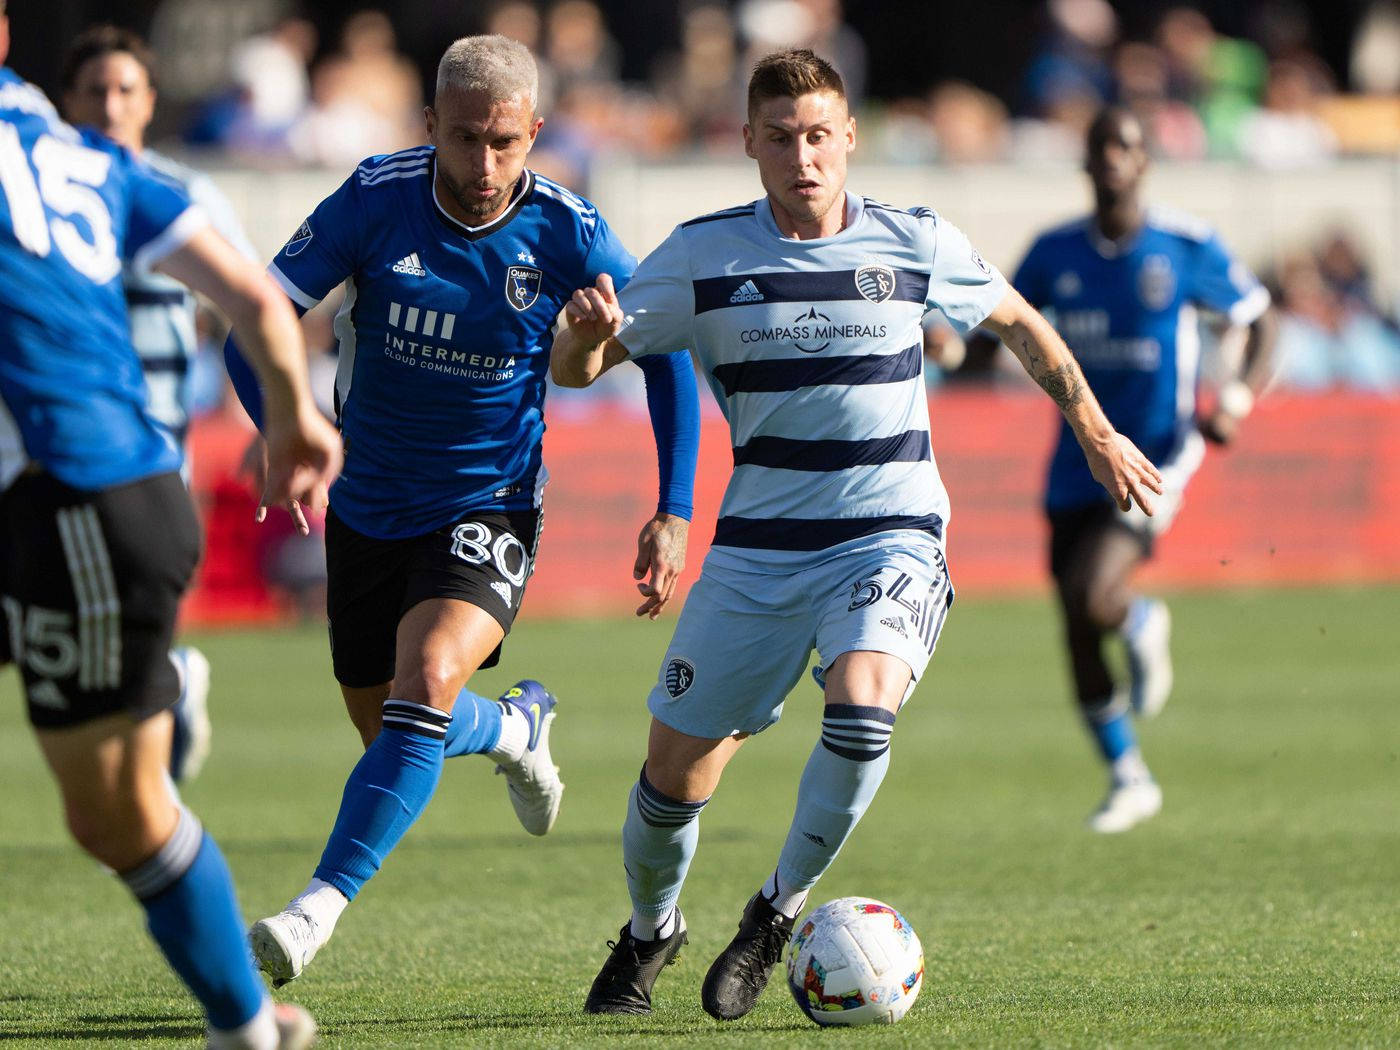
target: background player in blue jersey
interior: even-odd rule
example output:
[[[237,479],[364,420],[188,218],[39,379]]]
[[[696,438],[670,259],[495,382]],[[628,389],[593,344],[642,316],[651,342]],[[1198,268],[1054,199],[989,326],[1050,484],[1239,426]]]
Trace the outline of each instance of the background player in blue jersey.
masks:
[[[1121,832],[1159,812],[1162,796],[1138,749],[1131,714],[1151,718],[1162,708],[1172,688],[1168,611],[1164,602],[1134,594],[1130,578],[1176,515],[1186,484],[1204,457],[1204,437],[1228,444],[1269,376],[1274,325],[1267,292],[1209,228],[1189,216],[1144,206],[1140,190],[1148,159],[1143,128],[1129,111],[1109,107],[1096,118],[1089,132],[1086,165],[1095,196],[1095,214],[1045,233],[1036,240],[1013,280],[1027,300],[1045,310],[1078,358],[1110,421],[1159,464],[1167,487],[1153,517],[1115,507],[1090,476],[1070,431],[1062,426],[1049,468],[1044,504],[1051,524],[1050,561],[1061,605],[1076,696],[1083,719],[1111,772],[1108,794],[1088,823],[1097,832]],[[1197,418],[1198,307],[1228,319],[1221,346],[1243,348],[1241,374],[1223,386],[1217,409],[1208,418]],[[1103,641],[1114,633],[1125,641],[1130,681],[1120,690],[1104,658]]]
[[[229,202],[208,177],[145,146],[145,136],[156,106],[154,58],[142,39],[133,31],[103,24],[84,31],[71,44],[62,67],[62,106],[65,118],[75,125],[93,127],[124,147],[159,174],[171,180],[208,215],[215,229],[248,259],[256,257]],[[122,273],[132,340],[146,378],[148,406],[153,416],[184,446],[190,421],[192,395],[190,371],[198,348],[195,297],[181,284],[159,273],[139,270],[128,263]],[[181,697],[171,709],[173,719],[171,773],[178,784],[197,776],[209,752],[212,729],[207,709],[210,669],[206,657],[194,646],[182,645],[170,651],[181,678]]]
[[[587,1012],[650,1013],[653,982],[687,939],[678,897],[698,839],[698,816],[743,740],[774,723],[816,649],[824,698],[822,730],[800,781],[794,818],[774,869],[744,908],[737,935],[711,965],[700,992],[704,1009],[719,1020],[742,1017],[755,1004],[807,898],[872,801],[887,768],[896,715],[927,666],[954,596],[943,551],[949,505],[933,459],[922,373],[922,316],[936,307],[962,332],[983,323],[1002,333],[1030,374],[1058,403],[1098,478],[1121,505],[1149,506],[1161,480],[1149,461],[1108,423],[1063,342],[951,224],[925,207],[902,212],[846,191],[846,169],[856,134],[839,74],[809,50],[772,54],[758,63],[749,84],[745,150],[757,163],[766,198],[686,222],[640,264],[632,282],[616,297],[606,276],[575,294],[553,348],[554,377],[565,385],[587,385],[608,368],[636,354],[671,354],[691,345],[731,426],[735,466],[701,577],[690,593],[648,704],[653,717],[645,764],[629,799],[623,831],[623,859],[633,911],[587,995]]]
[[[429,802],[446,756],[485,753],[506,776],[510,799],[526,831],[543,836],[555,821],[563,789],[547,743],[556,700],[538,682],[522,681],[497,702],[463,688],[478,667],[492,666],[519,607],[535,556],[546,473],[541,457],[549,333],[572,290],[604,273],[623,283],[636,264],[592,205],[524,166],[542,121],[536,114],[537,72],[528,48],[496,36],[459,39],[441,58],[434,104],[426,110],[429,145],[365,161],[299,228],[271,264],[271,273],[298,305],[309,309],[343,282],[346,297],[334,325],[341,341],[336,400],[347,466],[331,495],[327,526],[328,607],[334,672],[367,750],[349,777],[334,828],[309,886],[280,913],[254,924],[253,950],[276,983],[294,979],[328,939],[341,913]],[[698,403],[689,362],[678,358],[647,368],[648,396],[661,454],[661,510],[642,530],[635,570],[645,597],[638,614],[657,615],[668,602],[683,563],[698,435]]]
[[[39,746],[58,783],[69,829],[83,849],[118,873],[144,909],[150,934],[208,1015],[210,1047],[285,1048],[309,1046],[316,1026],[299,1006],[273,1007],[248,956],[229,871],[215,842],[169,788],[170,719],[159,717],[178,696],[177,673],[167,656],[179,600],[197,561],[200,535],[180,474],[181,450],[147,408],[142,372],[129,340],[121,276],[123,259],[158,268],[213,298],[239,328],[268,392],[269,496],[309,498],[334,476],[340,457],[336,434],[317,413],[311,398],[299,329],[283,294],[214,232],[185,196],[105,138],[64,125],[42,93],[6,68],[0,70],[0,598]],[[8,50],[8,24],[0,1],[0,60]]]

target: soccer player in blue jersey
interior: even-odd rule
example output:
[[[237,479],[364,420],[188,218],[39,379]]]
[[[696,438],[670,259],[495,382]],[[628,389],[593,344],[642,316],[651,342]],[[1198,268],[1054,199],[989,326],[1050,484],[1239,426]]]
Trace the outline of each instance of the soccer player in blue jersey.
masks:
[[[505,775],[512,804],[527,832],[543,836],[555,822],[563,788],[548,748],[555,698],[536,682],[522,681],[497,702],[464,688],[477,669],[495,664],[531,573],[541,521],[543,408],[550,332],[574,289],[605,275],[623,284],[636,264],[592,204],[524,166],[542,119],[536,115],[537,70],[527,48],[501,36],[459,39],[441,59],[434,102],[426,111],[429,145],[367,160],[301,225],[269,268],[294,302],[308,309],[343,282],[346,296],[334,326],[341,340],[335,403],[346,448],[346,469],[331,494],[327,528],[328,605],[334,672],[367,750],[346,782],[340,812],[312,880],[284,911],[254,924],[252,942],[260,963],[276,983],[294,979],[329,938],[340,915],[427,805],[446,757],[485,753]],[[661,457],[662,503],[641,533],[635,572],[645,597],[639,613],[655,617],[667,605],[683,562],[698,434],[698,400],[688,361],[679,357],[643,368]]]
[[[211,1048],[289,1049],[311,1044],[315,1023],[299,1006],[273,1007],[249,957],[229,871],[216,844],[169,788],[170,719],[159,716],[177,699],[177,673],[168,656],[178,603],[198,557],[200,533],[180,472],[181,450],[148,409],[140,365],[129,339],[121,276],[123,260],[157,268],[212,298],[232,318],[268,392],[269,496],[308,499],[334,476],[340,459],[337,436],[315,410],[296,318],[281,291],[214,232],[190,200],[107,139],[65,125],[42,93],[6,68],[0,70],[0,598],[39,746],[58,783],[69,830],[86,851],[119,874],[144,910],[151,936],[207,1013]],[[0,1],[0,60],[8,50],[8,24]]]
[[[606,278],[576,292],[552,351],[555,380],[582,387],[622,360],[692,347],[731,428],[735,467],[700,579],[690,593],[648,704],[653,717],[645,764],[628,800],[622,855],[633,909],[586,999],[589,1013],[649,1013],[653,983],[687,938],[677,898],[698,840],[698,816],[743,740],[775,723],[815,648],[825,703],[820,734],[800,781],[794,818],[773,870],[744,907],[737,935],[710,967],[702,987],[701,1004],[716,1019],[734,1019],[752,1010],[809,894],[873,799],[888,766],[896,715],[925,670],[954,597],[943,550],[950,509],[931,451],[927,402],[922,381],[921,318],[936,306],[962,333],[982,323],[1003,334],[1033,378],[1057,401],[1097,477],[1120,505],[1149,506],[1160,479],[1149,461],[1108,423],[1063,342],[950,223],[927,208],[899,211],[845,190],[846,168],[856,137],[841,78],[829,64],[806,49],[773,54],[757,63],[749,84],[745,148],[757,164],[765,198],[685,222],[639,265],[631,283],[616,297]]]
[[[1093,481],[1068,429],[1062,426],[1049,468],[1044,504],[1050,521],[1050,562],[1061,605],[1076,697],[1081,715],[1111,774],[1108,794],[1088,821],[1092,830],[1122,832],[1159,812],[1162,796],[1139,751],[1131,717],[1154,717],[1172,689],[1168,609],[1162,601],[1135,594],[1130,579],[1177,513],[1186,484],[1204,457],[1204,438],[1226,445],[1269,377],[1274,325],[1267,292],[1209,228],[1191,217],[1143,205],[1140,186],[1148,163],[1143,128],[1130,111],[1112,107],[1099,114],[1088,134],[1086,167],[1096,199],[1093,215],[1046,232],[1035,241],[1013,281],[1028,301],[1045,310],[1076,354],[1110,421],[1159,464],[1167,487],[1153,517],[1115,507]],[[1217,411],[1198,420],[1196,390],[1199,357],[1197,307],[1223,316],[1229,324],[1221,345],[1243,347],[1240,374],[1223,386]],[[1125,644],[1130,681],[1120,689],[1103,657],[1104,638],[1119,635]]]
[[[63,115],[74,125],[93,127],[135,154],[142,162],[173,182],[208,215],[216,230],[248,259],[255,255],[227,199],[208,177],[144,145],[146,133],[154,115],[156,96],[154,59],[143,40],[132,30],[101,24],[82,32],[70,46],[61,73]],[[184,446],[190,421],[190,371],[198,346],[195,324],[196,300],[186,287],[160,273],[141,271],[128,264],[122,275],[133,344],[141,360],[151,413]],[[209,753],[212,728],[207,709],[210,668],[206,657],[194,646],[180,645],[170,651],[180,676],[182,694],[170,711],[173,718],[171,774],[178,784],[196,777]]]

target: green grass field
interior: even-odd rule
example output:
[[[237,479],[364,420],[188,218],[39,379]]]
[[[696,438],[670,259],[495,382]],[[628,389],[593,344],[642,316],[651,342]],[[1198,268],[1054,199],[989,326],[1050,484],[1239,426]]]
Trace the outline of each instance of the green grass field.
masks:
[[[895,1028],[819,1032],[799,1014],[778,977],[750,1017],[723,1027],[701,1012],[698,987],[712,957],[730,937],[741,906],[773,864],[790,816],[797,778],[817,733],[818,693],[807,681],[791,699],[785,721],[746,746],[702,820],[702,844],[683,897],[692,945],[660,981],[651,1019],[596,1019],[580,1013],[583,995],[628,909],[617,841],[626,794],[641,762],[647,716],[642,703],[671,626],[617,621],[522,622],[500,668],[477,679],[483,692],[530,673],[562,695],[554,749],[568,787],[557,829],[543,841],[521,833],[489,764],[479,757],[451,761],[431,808],[341,922],[334,941],[286,994],[317,1014],[327,1046],[789,1046],[843,1043],[922,1046],[1400,1046],[1400,1036],[1400,589],[1283,590],[1175,596],[1177,693],[1141,739],[1167,800],[1160,817],[1123,837],[1095,838],[1081,824],[1104,790],[1101,772],[1072,714],[1050,606],[1044,601],[959,602],[925,682],[898,722],[892,767],[879,798],[815,897],[860,893],[893,902],[914,922],[928,953],[923,996]],[[198,1046],[200,1015],[143,934],[141,916],[118,881],[104,875],[65,838],[55,794],[24,723],[13,672],[0,680],[0,1039],[12,1046]],[[277,910],[310,876],[358,747],[331,680],[322,630],[199,636],[214,667],[215,756],[185,796],[226,850],[249,918]]]

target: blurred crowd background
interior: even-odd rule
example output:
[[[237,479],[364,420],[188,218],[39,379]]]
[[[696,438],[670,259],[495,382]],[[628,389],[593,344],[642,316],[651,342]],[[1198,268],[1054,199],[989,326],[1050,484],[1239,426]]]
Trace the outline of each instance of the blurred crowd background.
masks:
[[[1189,5],[1098,0],[980,0],[975,4],[910,0],[684,0],[666,3],[649,0],[389,0],[373,5],[287,0],[71,0],[54,10],[23,3],[12,10],[15,68],[53,93],[63,52],[72,35],[96,21],[113,21],[146,34],[157,56],[160,102],[150,142],[204,164],[260,169],[347,168],[366,156],[419,143],[436,61],[447,41],[470,32],[499,32],[527,43],[540,59],[546,122],[531,165],[586,194],[598,163],[628,156],[641,163],[740,161],[744,87],[753,58],[778,46],[811,46],[843,71],[861,127],[860,163],[974,170],[980,165],[1029,167],[1078,163],[1088,120],[1105,101],[1125,103],[1141,116],[1159,165],[1223,161],[1270,171],[1325,171],[1346,156],[1388,157],[1400,167],[1400,0],[1220,0]],[[1377,287],[1374,264],[1356,230],[1340,226],[1249,260],[1268,281],[1282,310],[1281,383],[1298,388],[1400,392],[1400,345],[1395,287]],[[222,398],[214,358],[207,397]]]

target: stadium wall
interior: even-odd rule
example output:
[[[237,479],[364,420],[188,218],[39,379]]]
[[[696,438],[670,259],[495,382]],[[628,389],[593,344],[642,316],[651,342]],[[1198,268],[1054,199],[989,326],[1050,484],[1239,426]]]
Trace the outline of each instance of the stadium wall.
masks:
[[[1327,396],[1274,396],[1261,403],[1233,449],[1211,451],[1146,576],[1157,585],[1187,587],[1400,581],[1400,414],[1393,399],[1337,393]],[[644,413],[598,404],[591,413],[578,408],[549,422],[545,456],[551,474],[540,560],[525,603],[528,616],[623,614],[639,603],[631,576],[637,530],[653,514],[657,495],[654,446]],[[940,391],[930,399],[935,453],[953,502],[948,562],[963,597],[1043,590],[1045,526],[1039,510],[1041,478],[1058,417],[1042,399],[1020,391]],[[284,603],[263,583],[259,562],[284,524],[253,525],[253,499],[233,476],[246,435],[237,421],[219,420],[195,424],[195,484],[208,527],[208,549],[186,617],[200,623],[258,622],[283,615]],[[691,547],[683,587],[694,581],[708,544],[732,461],[724,420],[711,415],[704,420]]]

